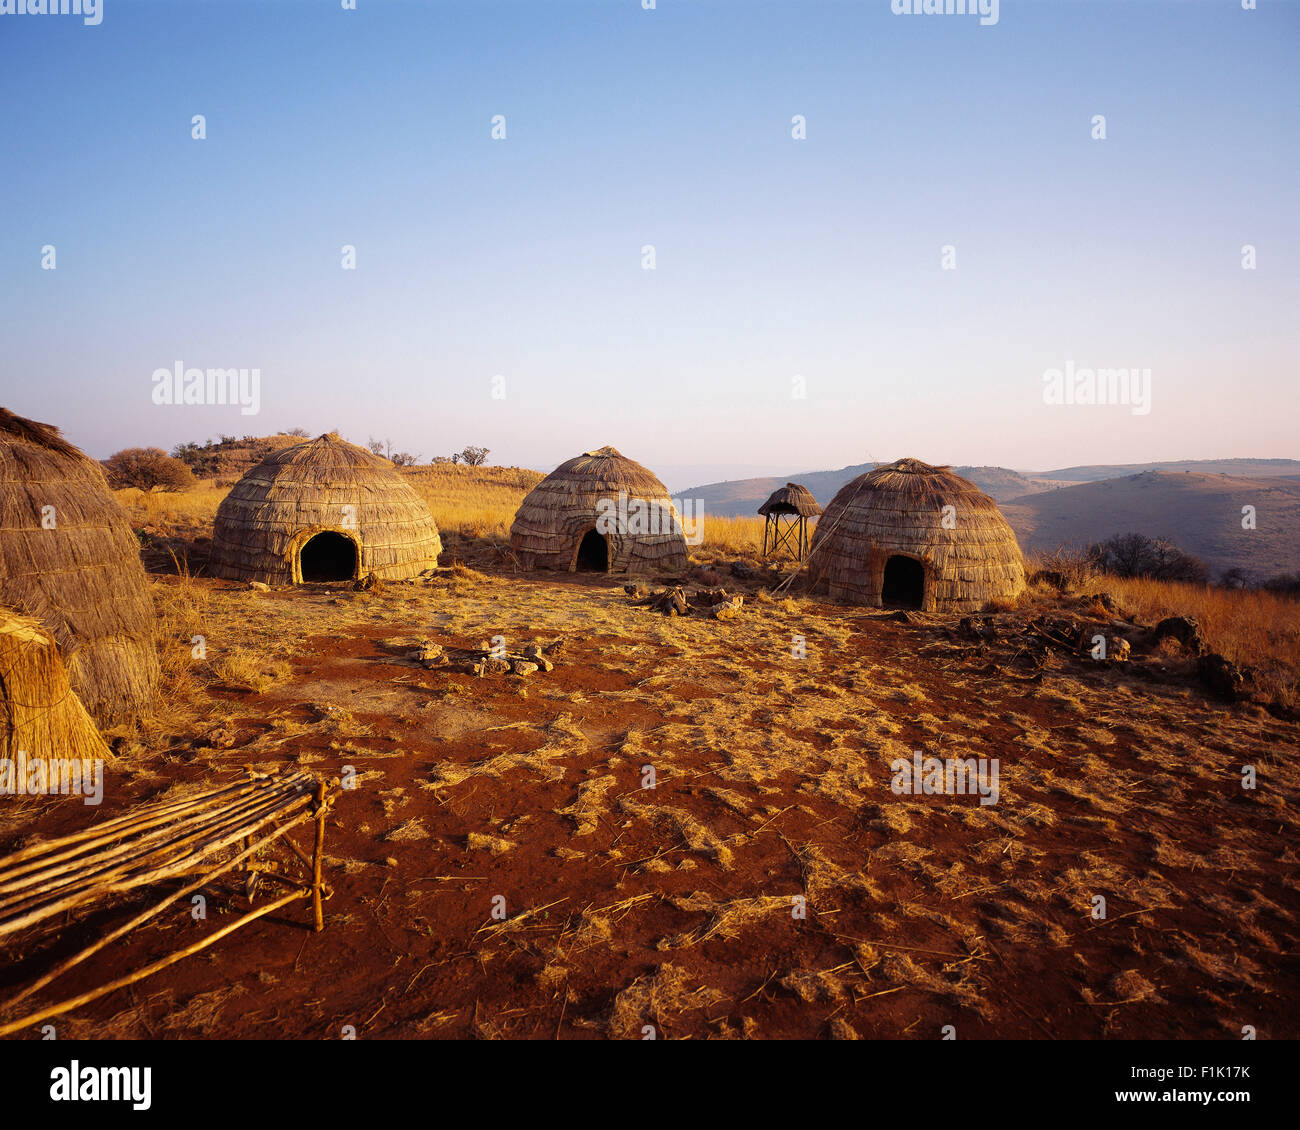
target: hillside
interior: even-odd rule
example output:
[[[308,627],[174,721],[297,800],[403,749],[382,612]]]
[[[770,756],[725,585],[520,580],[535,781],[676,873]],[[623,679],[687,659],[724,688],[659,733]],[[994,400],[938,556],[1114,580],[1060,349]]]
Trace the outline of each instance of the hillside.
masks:
[[[680,492],[681,497],[703,500],[705,514],[719,516],[750,516],[777,489],[787,482],[797,482],[807,487],[824,507],[841,487],[859,475],[872,469],[876,464],[865,463],[830,471],[792,473],[788,475],[743,479],[697,486]],[[978,467],[960,466],[953,470],[973,482],[998,502],[1053,488],[1056,484],[1001,467]]]
[[[1262,459],[1234,458],[1217,460],[1186,460],[1125,465],[1096,465],[1071,467],[1038,473],[1036,478],[1066,482],[1091,482],[1134,475],[1150,471],[1184,472],[1189,471],[1257,479],[1279,477],[1300,478],[1300,461],[1291,459]]]
[[[1061,546],[1080,546],[1120,533],[1139,532],[1151,537],[1164,537],[1206,562],[1215,578],[1229,567],[1241,567],[1253,580],[1300,570],[1300,483],[1282,478],[1250,479],[1221,473],[1147,471],[1137,475],[1082,484],[1029,495],[1000,505],[1025,550],[1052,550]],[[1255,506],[1257,530],[1242,530],[1242,506]]]
[[[232,484],[269,454],[304,442],[307,437],[299,435],[276,434],[268,436],[223,437],[201,444],[193,442],[177,445],[171,453],[185,461],[199,478],[216,480],[225,485]]]

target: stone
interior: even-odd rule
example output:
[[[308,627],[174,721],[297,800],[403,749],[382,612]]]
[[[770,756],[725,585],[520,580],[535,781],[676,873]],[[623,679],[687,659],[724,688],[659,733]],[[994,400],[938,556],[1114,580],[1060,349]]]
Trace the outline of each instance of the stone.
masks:
[[[740,613],[743,603],[743,597],[736,596],[712,606],[710,614],[714,619],[725,620],[735,617]]]
[[[248,584],[248,588],[253,591],[262,592],[267,592],[271,591],[270,586],[265,583],[257,581],[250,581]]]
[[[482,660],[483,672],[486,675],[495,675],[508,673],[511,669],[511,665],[510,661],[504,658],[496,656],[488,656]]]
[[[524,648],[523,653],[526,660],[534,664],[544,672],[551,672],[554,668],[554,663],[545,657],[539,645],[530,645]]]
[[[1236,701],[1244,697],[1246,685],[1246,672],[1220,654],[1211,652],[1201,655],[1197,663],[1197,677],[1212,693],[1228,701]]]
[[[1174,638],[1194,655],[1200,655],[1206,651],[1206,644],[1199,625],[1195,618],[1177,616],[1162,619],[1154,628],[1153,642],[1157,644],[1166,638]]]
[[[513,674],[521,676],[525,676],[530,675],[538,671],[539,667],[537,663],[521,660],[512,660],[510,663],[510,669]]]

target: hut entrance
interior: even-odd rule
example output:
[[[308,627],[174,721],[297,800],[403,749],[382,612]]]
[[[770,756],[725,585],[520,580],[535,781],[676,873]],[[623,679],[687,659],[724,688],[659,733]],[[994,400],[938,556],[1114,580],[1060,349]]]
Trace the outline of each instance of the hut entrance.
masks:
[[[886,606],[921,609],[924,593],[924,571],[921,563],[911,558],[900,556],[892,556],[886,561],[881,597],[882,604]]]
[[[585,534],[578,548],[576,559],[576,571],[590,571],[607,572],[609,568],[607,540],[593,528]]]
[[[305,582],[329,582],[355,579],[357,573],[357,548],[352,539],[336,532],[323,532],[312,537],[301,549],[299,561],[301,578]]]

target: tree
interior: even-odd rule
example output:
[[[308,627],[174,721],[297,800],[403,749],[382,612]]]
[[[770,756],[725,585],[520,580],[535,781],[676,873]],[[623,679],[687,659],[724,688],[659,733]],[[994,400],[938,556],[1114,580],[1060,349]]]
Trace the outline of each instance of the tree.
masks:
[[[1222,573],[1220,579],[1220,586],[1227,589],[1243,589],[1247,587],[1248,579],[1244,570],[1239,567],[1232,567]]]
[[[287,430],[281,434],[294,437],[305,438],[310,438],[310,434],[306,428],[296,427]]]
[[[467,445],[460,454],[460,460],[471,466],[478,466],[483,465],[489,453],[489,448]]]
[[[420,455],[407,452],[394,452],[391,439],[377,440],[372,437],[368,440],[367,446],[373,454],[388,459],[398,467],[413,466],[418,462]]]
[[[170,492],[187,490],[196,485],[197,480],[187,464],[158,448],[129,448],[116,453],[103,463],[113,487],[134,487],[144,491]]]
[[[1182,550],[1167,539],[1152,539],[1139,533],[1115,534],[1104,542],[1091,546],[1087,554],[1101,570],[1126,578],[1150,578],[1200,584],[1208,581],[1209,571],[1203,562]]]

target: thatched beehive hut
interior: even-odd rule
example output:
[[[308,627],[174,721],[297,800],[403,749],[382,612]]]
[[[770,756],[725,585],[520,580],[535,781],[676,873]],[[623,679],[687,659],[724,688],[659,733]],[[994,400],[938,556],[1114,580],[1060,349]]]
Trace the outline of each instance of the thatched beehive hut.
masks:
[[[943,612],[974,611],[990,600],[1014,597],[1025,588],[1023,560],[1015,535],[991,498],[946,467],[935,467],[914,459],[902,459],[861,475],[844,486],[824,510],[813,536],[806,574],[809,588],[844,602],[876,606],[893,605]]]
[[[154,610],[136,539],[125,510],[114,500],[100,466],[62,438],[56,427],[22,418],[0,407],[0,602],[19,614],[35,618],[53,637],[61,649],[73,689],[98,723],[107,724],[135,716],[150,706],[158,677]]]
[[[108,749],[83,705],[71,689],[59,650],[52,636],[34,619],[19,616],[0,606],[0,756],[16,762],[20,752],[30,759],[92,759],[108,757]]]
[[[662,483],[648,469],[607,446],[567,460],[536,485],[522,501],[511,528],[511,545],[522,567],[575,571],[641,572],[684,569],[689,563],[681,518]]]
[[[409,579],[435,566],[442,547],[436,524],[426,504],[389,461],[329,434],[269,454],[237,482],[219,506],[214,525],[210,570],[215,576],[274,584],[356,579],[372,573],[384,580]]]

